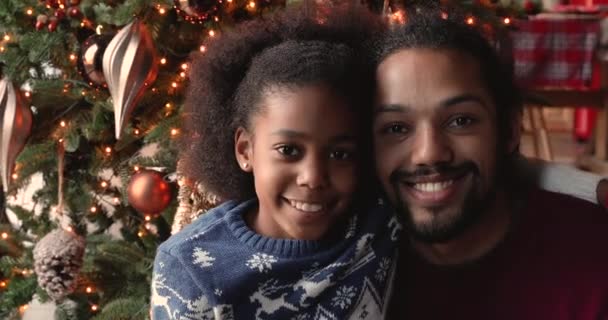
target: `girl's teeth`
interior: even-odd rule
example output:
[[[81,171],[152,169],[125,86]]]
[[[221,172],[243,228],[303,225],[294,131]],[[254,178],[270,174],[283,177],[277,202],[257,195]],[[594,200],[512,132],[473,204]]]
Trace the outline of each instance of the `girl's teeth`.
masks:
[[[323,209],[323,205],[322,204],[310,203],[302,202],[298,201],[290,200],[290,205],[298,210],[306,212],[317,212],[322,210]]]
[[[441,191],[449,187],[449,186],[453,184],[453,180],[449,180],[447,181],[432,183],[418,183],[414,184],[414,188],[417,190],[425,192],[436,192]]]

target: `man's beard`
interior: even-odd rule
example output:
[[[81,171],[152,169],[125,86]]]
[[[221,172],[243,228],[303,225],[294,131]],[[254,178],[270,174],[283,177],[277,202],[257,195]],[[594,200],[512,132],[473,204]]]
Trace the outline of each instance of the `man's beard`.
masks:
[[[390,179],[393,194],[395,201],[393,204],[395,210],[401,216],[405,226],[411,236],[416,240],[426,243],[440,243],[448,241],[462,234],[470,227],[479,221],[490,209],[496,198],[496,193],[495,182],[490,185],[490,189],[485,192],[481,189],[482,184],[481,179],[480,170],[474,163],[469,161],[457,166],[452,166],[442,165],[421,167],[412,172],[398,170],[392,173]],[[459,212],[450,217],[448,221],[437,221],[438,219],[434,219],[430,223],[420,224],[416,224],[412,213],[404,198],[402,198],[399,185],[405,180],[428,175],[432,173],[443,174],[449,174],[459,173],[461,179],[468,174],[471,174],[472,186],[465,196],[464,200],[460,208],[456,208]],[[424,208],[430,211],[438,211],[444,208]],[[498,178],[495,173],[494,179]]]

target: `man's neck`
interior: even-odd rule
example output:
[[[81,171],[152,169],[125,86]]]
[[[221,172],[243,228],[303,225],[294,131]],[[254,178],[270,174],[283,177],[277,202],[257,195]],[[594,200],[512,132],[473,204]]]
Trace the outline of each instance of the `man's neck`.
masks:
[[[429,262],[436,265],[457,265],[473,261],[481,257],[489,252],[499,244],[506,235],[511,224],[512,214],[512,210],[505,200],[505,195],[500,191],[494,204],[489,209],[490,211],[483,215],[480,221],[470,227],[462,234],[446,242],[440,243],[424,243],[415,239],[411,241],[415,250]]]

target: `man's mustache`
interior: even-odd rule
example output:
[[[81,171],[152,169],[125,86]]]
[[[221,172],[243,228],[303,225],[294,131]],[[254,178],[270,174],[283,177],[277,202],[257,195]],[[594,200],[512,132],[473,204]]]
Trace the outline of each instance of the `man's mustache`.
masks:
[[[479,174],[479,169],[475,163],[471,161],[467,161],[457,165],[443,164],[431,165],[433,166],[424,165],[416,167],[412,172],[404,169],[398,169],[391,173],[390,178],[391,185],[395,185],[401,181],[415,181],[430,175],[437,175],[453,177],[461,176],[469,172]]]

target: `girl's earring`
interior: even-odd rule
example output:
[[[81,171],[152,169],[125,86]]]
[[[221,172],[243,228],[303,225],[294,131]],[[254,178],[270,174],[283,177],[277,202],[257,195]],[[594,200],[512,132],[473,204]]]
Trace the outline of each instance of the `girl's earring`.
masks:
[[[249,166],[248,163],[243,163],[242,165],[243,169],[248,169]]]

